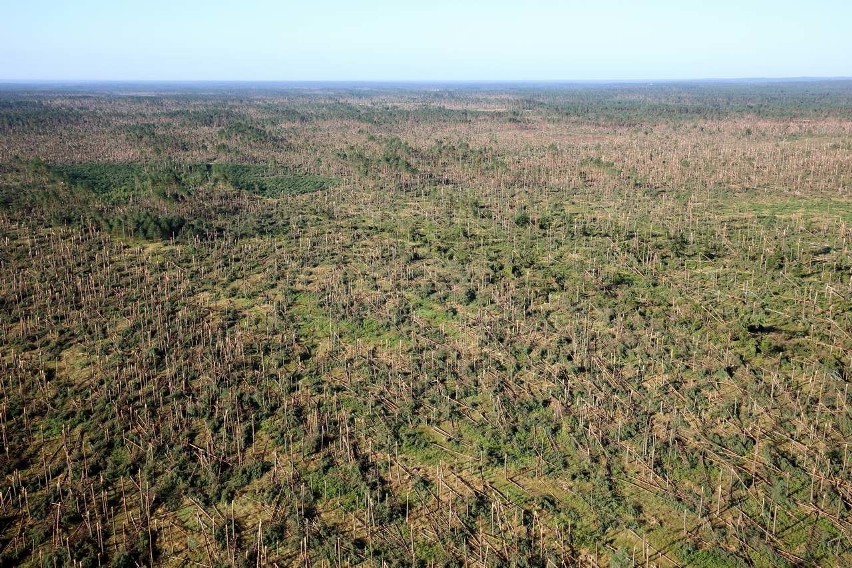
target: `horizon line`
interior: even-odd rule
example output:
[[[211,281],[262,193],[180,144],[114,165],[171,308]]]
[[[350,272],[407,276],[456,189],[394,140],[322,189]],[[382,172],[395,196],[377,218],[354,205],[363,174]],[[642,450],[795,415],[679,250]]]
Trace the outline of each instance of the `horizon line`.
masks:
[[[800,75],[798,76],[746,76],[678,78],[637,78],[561,79],[523,79],[501,78],[479,79],[302,79],[77,79],[60,79],[48,78],[12,79],[0,78],[0,84],[11,85],[80,85],[103,84],[291,84],[457,84],[509,84],[540,83],[561,84],[674,83],[703,82],[772,82],[795,81],[835,81],[852,80],[852,76],[834,75],[821,76],[817,75]]]

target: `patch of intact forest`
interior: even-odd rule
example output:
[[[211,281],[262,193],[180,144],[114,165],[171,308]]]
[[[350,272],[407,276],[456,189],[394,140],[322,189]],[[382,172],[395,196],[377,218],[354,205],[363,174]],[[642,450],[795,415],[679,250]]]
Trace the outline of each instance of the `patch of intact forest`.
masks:
[[[65,566],[766,566],[852,566],[852,411],[852,81],[629,85],[261,86],[3,86],[0,97],[0,565]]]

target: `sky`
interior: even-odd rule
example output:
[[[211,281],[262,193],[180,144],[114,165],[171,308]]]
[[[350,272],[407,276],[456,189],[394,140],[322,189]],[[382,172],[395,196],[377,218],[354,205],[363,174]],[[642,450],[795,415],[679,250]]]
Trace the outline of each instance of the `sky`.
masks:
[[[416,2],[401,0],[246,0],[229,2],[222,0],[3,0],[0,9],[0,81],[152,80],[327,81],[673,80],[715,78],[852,77],[852,0],[565,0],[435,0]]]

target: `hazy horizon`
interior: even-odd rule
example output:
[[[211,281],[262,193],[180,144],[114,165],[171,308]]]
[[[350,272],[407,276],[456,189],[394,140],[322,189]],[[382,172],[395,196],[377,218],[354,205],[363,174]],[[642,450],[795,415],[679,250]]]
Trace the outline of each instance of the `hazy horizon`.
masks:
[[[655,78],[619,79],[513,79],[509,78],[477,79],[233,79],[83,79],[55,79],[51,78],[31,79],[8,79],[0,78],[0,84],[9,85],[200,85],[426,85],[603,85],[684,84],[717,83],[761,83],[852,81],[852,75],[847,76],[793,76],[763,77],[700,77],[684,79]]]
[[[158,0],[139,6],[98,0],[69,3],[56,0],[35,0],[7,6],[0,28],[0,80],[7,82],[275,81],[288,82],[610,82],[812,78],[844,78],[852,76],[852,37],[845,28],[852,19],[852,4],[838,0],[737,2],[724,0],[709,6],[687,6],[673,0],[637,2],[605,0],[592,7],[580,2],[540,0],[524,3],[438,0],[425,7],[371,0],[358,3],[322,0],[306,4],[254,0],[235,7],[223,0],[174,2]]]

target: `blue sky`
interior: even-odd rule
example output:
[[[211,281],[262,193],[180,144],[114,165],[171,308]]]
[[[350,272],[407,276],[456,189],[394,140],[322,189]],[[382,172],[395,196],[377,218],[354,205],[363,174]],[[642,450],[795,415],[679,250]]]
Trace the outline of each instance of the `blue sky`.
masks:
[[[524,1],[436,0],[414,3],[401,0],[323,0],[289,1],[157,0],[128,2],[121,0],[6,0],[0,11],[0,80],[619,80],[819,76],[852,76],[852,0],[670,0]]]

